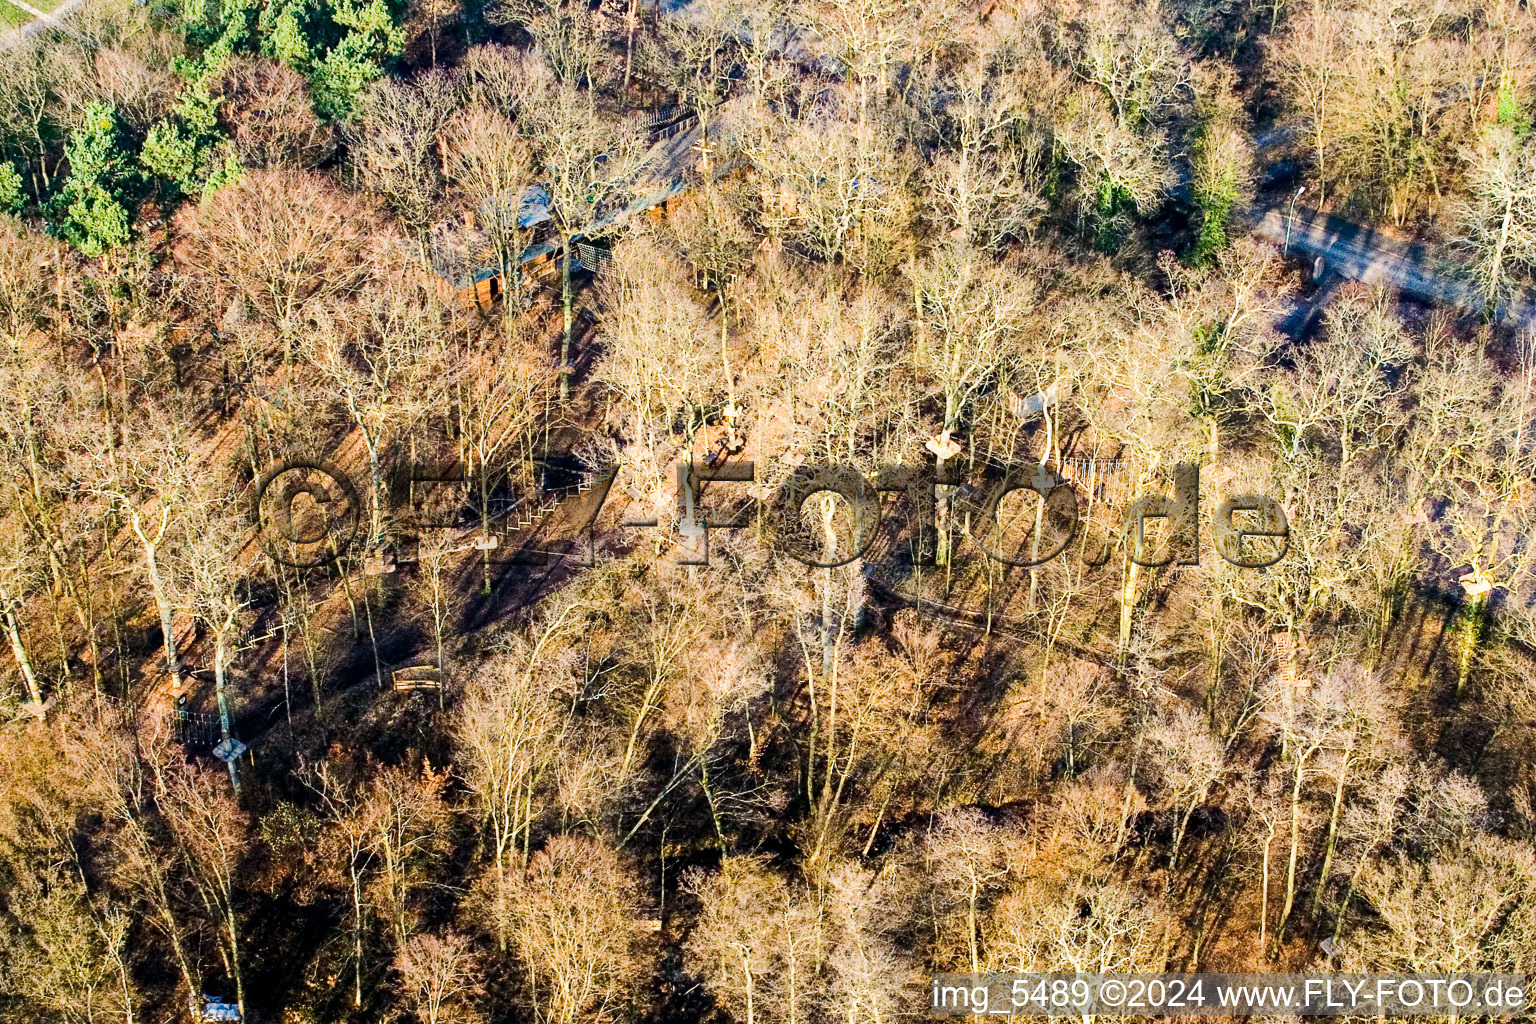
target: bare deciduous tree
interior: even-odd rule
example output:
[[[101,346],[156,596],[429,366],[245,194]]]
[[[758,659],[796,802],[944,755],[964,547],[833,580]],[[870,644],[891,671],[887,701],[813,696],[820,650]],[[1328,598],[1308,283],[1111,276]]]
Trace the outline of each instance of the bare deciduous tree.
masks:
[[[177,220],[186,262],[209,273],[215,281],[229,281],[256,310],[272,320],[282,340],[285,362],[292,362],[292,347],[300,331],[300,310],[309,300],[327,306],[348,294],[365,280],[370,229],[374,219],[367,203],[335,187],[319,174],[268,170],[248,172],[237,184],[215,191],[204,204],[185,207]]]
[[[578,1020],[603,1022],[623,1019],[626,996],[645,975],[648,967],[639,946],[632,880],[610,847],[574,836],[554,836],[530,862],[512,908],[516,947],[528,979],[533,1001],[542,1019],[558,1024],[573,1024]]]
[[[473,1000],[480,992],[477,959],[468,939],[456,933],[441,935],[423,934],[414,936],[401,947],[394,963],[407,992],[412,1007],[421,1024],[459,1024],[480,1019],[473,1007]]]

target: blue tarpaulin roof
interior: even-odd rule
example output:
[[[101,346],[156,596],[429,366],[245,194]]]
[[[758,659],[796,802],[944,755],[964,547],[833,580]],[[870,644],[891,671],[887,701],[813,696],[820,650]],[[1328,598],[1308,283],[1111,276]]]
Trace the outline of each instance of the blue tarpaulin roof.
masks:
[[[240,1022],[242,1019],[237,1005],[215,1000],[205,995],[202,1015],[204,1022]]]

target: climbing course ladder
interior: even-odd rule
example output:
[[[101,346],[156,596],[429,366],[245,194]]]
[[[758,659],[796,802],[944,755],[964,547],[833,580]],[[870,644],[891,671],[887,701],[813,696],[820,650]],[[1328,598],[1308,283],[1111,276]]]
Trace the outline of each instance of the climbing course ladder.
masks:
[[[1308,689],[1313,685],[1310,678],[1297,676],[1298,655],[1295,635],[1290,630],[1275,633],[1275,642],[1279,664],[1279,674],[1282,681],[1289,691],[1299,691]]]

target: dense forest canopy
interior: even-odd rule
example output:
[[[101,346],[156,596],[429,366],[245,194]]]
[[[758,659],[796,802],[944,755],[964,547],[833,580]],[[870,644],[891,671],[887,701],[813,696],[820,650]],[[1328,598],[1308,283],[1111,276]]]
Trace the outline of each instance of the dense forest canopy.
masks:
[[[1517,0],[938,0],[605,0],[85,0],[0,39],[0,706],[0,1020],[74,1024],[201,1019],[205,1000],[233,1004],[246,1021],[879,1023],[926,1012],[929,976],[948,971],[1536,971],[1536,135],[1536,12]],[[1283,545],[1257,524],[1284,516]]]

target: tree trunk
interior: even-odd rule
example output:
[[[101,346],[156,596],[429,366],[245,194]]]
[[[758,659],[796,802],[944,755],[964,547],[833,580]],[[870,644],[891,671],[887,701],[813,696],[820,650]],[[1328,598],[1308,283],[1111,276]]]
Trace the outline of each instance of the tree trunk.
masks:
[[[633,41],[636,28],[636,10],[638,0],[629,0],[626,16],[626,41],[624,74],[622,85],[622,91],[627,94],[631,79]]]
[[[1294,904],[1296,872],[1299,847],[1299,813],[1300,795],[1304,772],[1304,760],[1298,760],[1294,778],[1291,803],[1290,847],[1288,861],[1286,885],[1286,896],[1277,930],[1277,942],[1283,944],[1284,936]]]
[[[1275,832],[1274,823],[1271,823],[1268,830],[1262,856],[1261,881],[1260,938],[1259,949],[1262,955],[1267,944],[1267,919],[1269,895],[1270,857],[1271,848]]]
[[[1513,217],[1513,202],[1506,200],[1499,236],[1489,263],[1486,296],[1487,311],[1491,314],[1496,310],[1503,273],[1502,266]]]
[[[1327,836],[1325,843],[1325,854],[1317,884],[1309,909],[1309,917],[1315,919],[1319,911],[1324,889],[1327,882],[1336,847],[1338,826],[1347,779],[1350,759],[1347,751],[1344,760],[1340,767],[1339,774],[1331,811]]]
[[[169,941],[183,982],[187,986],[189,1002],[197,1000],[201,994],[201,979],[194,977],[192,966],[188,958],[172,912],[168,894],[164,890],[163,879],[158,878],[152,881],[154,886],[150,894],[157,915]],[[194,1007],[194,1018],[198,1008]]]
[[[745,1024],[755,1024],[754,989],[754,981],[749,958],[744,957],[743,966],[746,984],[747,1019]]]
[[[232,893],[226,891],[227,919],[227,926],[230,944],[230,957],[231,971],[236,991],[236,1001],[243,1021],[247,1017],[244,997],[243,978],[240,966],[237,926],[232,901]]]
[[[184,688],[174,628],[174,612],[161,575],[156,552],[157,545],[148,541],[140,531],[146,558],[146,565],[159,615],[163,638],[163,645],[167,668],[174,690],[179,693]]]
[[[560,385],[559,396],[562,403],[568,400],[570,387],[570,364],[573,335],[573,295],[571,265],[572,252],[571,239],[565,235],[561,237],[562,250],[561,274],[563,319],[560,364]]]
[[[979,883],[974,869],[972,869],[968,897],[968,910],[967,914],[968,942],[972,973],[980,973],[979,955],[977,937],[977,906],[979,898]]]
[[[1172,875],[1176,867],[1182,842],[1187,830],[1188,824],[1194,812],[1204,798],[1208,787],[1201,790],[1191,801],[1186,811],[1182,816],[1173,840],[1168,867],[1169,881],[1170,888],[1172,883]]]
[[[35,714],[40,720],[44,715],[42,694],[22,639],[14,611],[8,606],[4,612],[4,623],[13,654],[24,681],[26,688],[35,707]]]
[[[618,787],[622,788],[626,780],[637,747],[640,731],[652,708],[659,697],[665,680],[657,678],[652,680],[643,693],[641,706],[630,731],[618,777]]]
[[[227,750],[231,750],[232,736],[229,708],[226,693],[225,665],[228,631],[230,624],[227,620],[217,631],[215,650],[215,663],[214,667],[216,699],[220,717],[221,737]],[[238,798],[240,791],[236,758],[231,756],[227,764],[233,791]]]
[[[1485,598],[1479,597],[1471,600],[1466,604],[1459,639],[1458,666],[1456,692],[1457,696],[1461,696],[1469,679],[1474,657],[1481,638],[1484,622]]]
[[[354,1008],[362,1007],[361,979],[361,963],[363,952],[362,930],[361,879],[356,860],[356,852],[354,849],[350,869],[353,891],[354,929]]]
[[[1351,876],[1343,901],[1340,905],[1332,935],[1335,948],[1339,941],[1349,905],[1353,897],[1360,876],[1365,867],[1374,844],[1371,845],[1362,854]]]
[[[1118,644],[1119,658],[1124,658],[1130,643],[1138,581],[1141,566],[1130,558],[1130,548],[1128,543],[1125,549],[1125,561],[1124,580],[1120,597],[1120,614]]]

